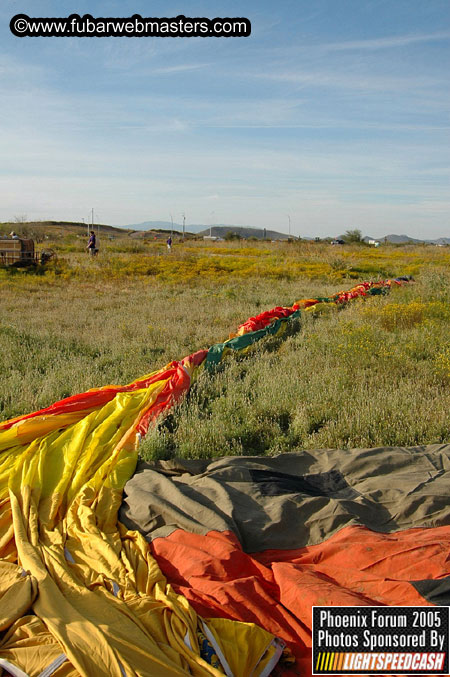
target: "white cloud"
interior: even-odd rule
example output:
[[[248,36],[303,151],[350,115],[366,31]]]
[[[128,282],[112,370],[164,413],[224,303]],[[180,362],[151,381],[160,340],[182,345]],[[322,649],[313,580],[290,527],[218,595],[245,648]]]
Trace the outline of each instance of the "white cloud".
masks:
[[[399,48],[415,44],[442,41],[450,39],[450,31],[440,31],[440,32],[420,34],[401,35],[362,40],[347,41],[323,44],[315,46],[326,51],[368,50],[377,50],[384,49]]]
[[[194,63],[188,64],[185,63],[181,64],[175,64],[171,66],[158,67],[153,70],[153,73],[158,75],[175,74],[198,70],[210,67],[212,65],[209,63]]]
[[[420,89],[427,89],[431,90],[447,85],[443,80],[436,78],[413,76],[408,75],[400,76],[377,75],[335,71],[323,71],[317,70],[303,71],[299,68],[291,69],[280,71],[274,70],[254,74],[254,77],[263,79],[289,83],[312,88],[329,88],[335,90],[353,90],[371,92],[391,92],[398,93],[402,91],[409,91]]]
[[[326,32],[315,33],[314,12],[310,9],[309,40],[289,39],[281,15],[262,40],[257,30],[249,41],[96,40],[14,41],[13,50],[0,61],[1,114],[0,220],[25,212],[31,218],[82,218],[94,205],[104,222],[125,224],[155,218],[166,220],[185,211],[189,220],[209,223],[214,208],[216,221],[286,229],[286,212],[302,234],[336,234],[355,224],[376,237],[390,230],[407,230],[412,235],[439,225],[443,236],[448,223],[448,85],[444,61],[431,61],[428,45],[439,51],[449,32],[428,30],[361,40],[326,41]],[[271,30],[286,39],[287,48],[271,40]],[[271,26],[270,13],[262,12],[264,27]],[[402,55],[399,48],[418,47]],[[417,62],[410,64],[409,54],[417,54]],[[351,31],[341,30],[340,35],[353,36]]]

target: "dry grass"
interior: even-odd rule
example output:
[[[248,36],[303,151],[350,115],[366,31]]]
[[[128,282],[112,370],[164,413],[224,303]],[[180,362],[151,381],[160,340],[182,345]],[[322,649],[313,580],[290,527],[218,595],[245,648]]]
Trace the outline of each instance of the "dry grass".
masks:
[[[312,244],[221,244],[204,246],[200,243],[176,244],[172,255],[159,243],[137,243],[145,252],[104,251],[93,261],[79,251],[61,253],[57,264],[41,275],[23,272],[0,271],[0,414],[1,420],[49,405],[64,396],[106,383],[124,383],[223,339],[246,318],[276,305],[291,305],[295,300],[351,287],[355,280],[415,273],[419,280],[409,288],[395,289],[390,297],[374,298],[317,318],[303,316],[301,331],[283,341],[267,340],[245,359],[231,358],[215,375],[202,374],[187,400],[150,433],[141,450],[146,457],[203,456],[250,453],[272,454],[296,448],[370,446],[448,441],[450,435],[448,386],[450,374],[448,250],[431,247],[341,248]],[[110,246],[120,250],[120,243],[113,241]]]
[[[416,444],[450,441],[450,424],[448,413],[450,406],[450,344],[448,336],[449,305],[445,298],[449,282],[432,296],[433,276],[411,289],[395,289],[390,297],[371,299],[317,319],[304,316],[302,330],[272,350],[270,342],[260,346],[256,354],[240,360],[234,359],[221,371],[212,377],[205,373],[188,399],[180,405],[170,418],[150,434],[141,452],[148,457],[191,456],[213,456],[231,454],[275,454],[297,448],[342,448]],[[409,312],[417,305],[421,308],[421,319]],[[382,320],[386,317],[400,319],[385,327]]]
[[[87,277],[92,281],[152,278],[162,282],[180,285],[196,285],[200,279],[208,282],[219,283],[225,280],[250,280],[254,278],[274,280],[292,280],[305,279],[336,283],[366,278],[393,277],[400,273],[415,276],[430,268],[450,267],[450,249],[431,246],[387,246],[376,249],[357,245],[336,248],[327,244],[306,242],[244,242],[240,244],[223,242],[205,244],[201,241],[175,241],[172,253],[168,253],[164,241],[121,239],[109,240],[105,238],[100,244],[100,255],[91,261],[84,250],[85,239],[72,235],[63,239],[45,242],[59,253],[59,261],[46,275],[48,281],[53,273],[58,279],[83,279]]]

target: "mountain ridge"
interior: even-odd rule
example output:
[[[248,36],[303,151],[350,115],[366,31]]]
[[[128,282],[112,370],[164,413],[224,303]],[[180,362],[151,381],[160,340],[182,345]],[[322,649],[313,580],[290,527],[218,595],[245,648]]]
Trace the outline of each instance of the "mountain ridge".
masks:
[[[228,231],[234,232],[244,238],[256,237],[258,239],[286,239],[290,237],[293,239],[314,240],[314,237],[290,235],[278,231],[261,228],[255,228],[248,226],[238,226],[223,224],[210,225],[200,224],[186,224],[185,229],[186,234],[192,234],[203,236],[225,237]],[[121,226],[116,226],[105,224],[93,224],[96,230],[99,226],[103,233],[120,234],[137,237],[143,237],[145,232],[160,231],[169,233],[172,229],[175,234],[182,235],[182,224],[165,221],[146,221],[141,223]],[[35,226],[40,229],[61,230],[71,232],[86,233],[92,225],[82,222],[77,222],[58,220],[46,220],[48,221],[6,222],[0,223],[0,234],[8,235],[11,230],[21,231],[24,227],[28,230]],[[450,245],[450,237],[441,237],[433,239],[423,239],[413,238],[405,234],[399,234],[392,233],[381,237],[363,236],[363,241],[367,243],[372,240],[382,243],[385,241],[394,244],[419,244]],[[334,239],[331,236],[320,240]]]
[[[263,237],[264,229],[266,232],[266,237],[271,239],[286,238],[292,237],[294,239],[314,240],[314,237],[290,235],[278,231],[248,226],[241,226],[225,224],[205,225],[207,224],[187,224],[184,231],[204,236],[211,233],[213,236],[220,237],[230,231],[238,233],[245,237],[256,237],[259,239]],[[417,243],[442,244],[450,244],[450,237],[441,237],[434,239],[423,239],[413,238],[405,234],[399,234],[392,233],[381,237],[375,237],[367,236],[363,237],[363,241],[375,240],[381,243],[385,241],[395,244],[413,244]],[[172,230],[171,229],[182,232],[182,224],[165,221],[146,221],[141,223],[116,226],[118,228],[132,230],[150,230],[153,228]],[[249,231],[248,234],[243,235],[243,231]],[[328,238],[322,236],[321,240]],[[334,239],[330,235],[328,239]],[[273,238],[274,234],[278,238]]]

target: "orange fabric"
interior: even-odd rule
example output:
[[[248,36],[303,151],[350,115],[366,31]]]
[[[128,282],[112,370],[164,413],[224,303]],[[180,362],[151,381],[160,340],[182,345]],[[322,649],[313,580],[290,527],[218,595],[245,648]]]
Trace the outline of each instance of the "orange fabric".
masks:
[[[141,423],[140,432],[144,434],[147,430],[149,422],[157,417],[161,412],[170,408],[189,387],[193,369],[201,364],[207,355],[207,350],[200,350],[179,362],[173,361],[161,369],[124,386],[111,385],[93,389],[61,400],[43,409],[21,416],[0,423],[0,432],[8,430],[20,423],[31,419],[54,418],[56,427],[63,427],[65,421],[69,424],[78,420],[90,412],[103,406],[112,400],[117,394],[136,391],[145,388],[159,381],[168,381],[147,416]],[[148,423],[145,428],[145,419]]]
[[[302,675],[311,675],[311,610],[314,605],[339,606],[374,606],[378,605],[431,606],[412,585],[411,580],[436,579],[450,575],[449,547],[450,543],[450,526],[430,529],[411,529],[389,534],[375,533],[364,527],[354,526],[344,528],[322,543],[293,550],[270,550],[250,555],[244,553],[234,533],[212,531],[205,535],[189,533],[179,529],[166,538],[156,538],[150,546],[162,570],[177,592],[184,595],[198,613],[206,617],[222,617],[256,623],[286,641],[296,658]]]

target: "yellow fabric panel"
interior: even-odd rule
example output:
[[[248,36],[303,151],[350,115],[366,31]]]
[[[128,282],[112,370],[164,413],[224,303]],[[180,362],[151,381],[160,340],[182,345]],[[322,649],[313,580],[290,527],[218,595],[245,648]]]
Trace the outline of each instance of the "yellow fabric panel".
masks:
[[[37,677],[49,666],[63,654],[62,647],[52,636],[41,620],[33,615],[27,615],[12,624],[0,642],[0,657],[23,670],[30,677]],[[80,674],[66,658],[59,667],[52,673],[52,677],[75,677]]]
[[[9,661],[31,676],[40,674],[59,655],[64,654],[68,657],[55,674],[62,676],[78,674],[99,677],[191,675],[201,677],[223,675],[223,669],[211,667],[201,656],[198,636],[201,620],[184,597],[176,594],[167,583],[142,536],[135,532],[129,532],[116,521],[124,484],[134,471],[137,460],[136,430],[142,417],[149,411],[167,381],[163,379],[146,388],[118,393],[110,402],[75,419],[61,415],[23,420],[11,429],[20,428],[22,445],[8,430],[0,431],[4,451],[0,455],[0,626],[5,632],[0,643],[0,657]],[[253,625],[245,665],[254,668],[270,643],[272,636]],[[235,652],[240,623],[227,622],[216,631],[218,643],[225,654]],[[237,665],[236,677],[249,674]],[[192,375],[195,366],[187,362],[186,369]]]
[[[338,309],[340,307],[336,303],[330,302],[320,302],[304,309],[303,312],[316,314],[320,314],[330,312]]]
[[[0,563],[0,633],[5,630],[15,621],[28,612],[37,595],[37,585],[36,581],[17,565],[3,560]]]
[[[9,447],[14,444],[23,445],[27,444],[35,439],[44,435],[54,430],[60,429],[78,421],[86,415],[87,411],[79,411],[77,412],[72,412],[56,415],[44,415],[20,421],[7,430],[0,431],[0,451]]]
[[[17,552],[15,547],[13,526],[11,509],[9,497],[5,499],[0,499],[0,561],[8,561],[15,562],[17,559]]]
[[[272,670],[277,662],[274,658],[276,651],[274,636],[251,623],[237,623],[228,619],[221,618],[209,619],[207,625],[215,640],[222,648],[229,666],[233,674],[249,675],[258,674],[272,661]],[[259,637],[259,641],[254,644],[255,630]],[[259,667],[254,673],[255,665]]]

